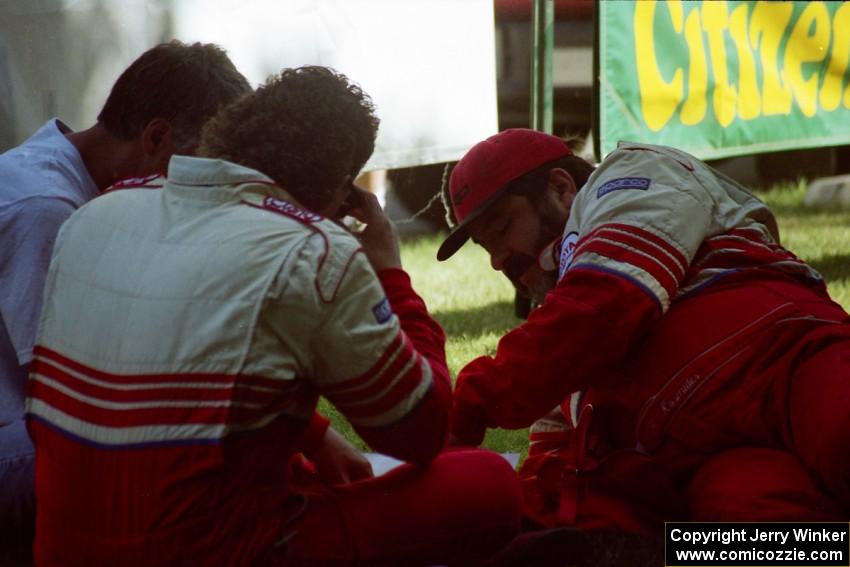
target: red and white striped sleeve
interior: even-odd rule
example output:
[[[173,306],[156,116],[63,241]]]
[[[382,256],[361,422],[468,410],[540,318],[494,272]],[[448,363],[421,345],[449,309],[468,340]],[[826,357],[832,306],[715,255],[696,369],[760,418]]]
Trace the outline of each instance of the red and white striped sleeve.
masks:
[[[661,313],[665,312],[685,279],[692,260],[706,237],[719,230],[715,219],[717,215],[711,195],[702,185],[692,164],[650,151],[620,150],[609,157],[578,195],[566,228],[565,242],[571,241],[573,246],[562,262],[561,277],[572,270],[587,269],[602,271],[628,280],[645,291],[658,306]]]
[[[479,444],[487,427],[523,428],[541,417],[571,394],[591,385],[604,367],[618,361],[630,351],[666,311],[685,279],[694,255],[713,228],[712,197],[702,188],[686,162],[648,152],[619,151],[607,159],[575,199],[565,231],[560,258],[560,281],[538,309],[534,309],[527,322],[500,339],[496,355],[476,358],[459,373],[455,390],[452,429],[454,436],[470,444]]]
[[[620,223],[608,223],[597,228],[579,241],[575,251],[574,269],[589,268],[608,272],[631,280],[649,293],[662,311],[666,310],[684,279],[688,266],[688,261],[683,252],[669,241],[642,227]]]
[[[325,322],[320,327],[314,340],[318,390],[344,414],[364,440],[375,450],[409,461],[428,462],[443,448],[447,434],[451,389],[444,351],[445,338],[441,327],[428,314],[425,304],[412,289],[408,275],[403,270],[383,270],[377,278],[362,253],[358,254],[344,278]]]

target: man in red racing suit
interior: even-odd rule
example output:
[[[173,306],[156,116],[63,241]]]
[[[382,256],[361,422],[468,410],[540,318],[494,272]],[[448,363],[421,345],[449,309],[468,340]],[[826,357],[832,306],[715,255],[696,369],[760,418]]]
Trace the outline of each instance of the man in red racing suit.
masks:
[[[847,313],[829,298],[820,274],[780,245],[774,215],[746,189],[688,154],[668,147],[623,143],[596,168],[572,154],[562,139],[529,130],[505,130],[473,147],[452,171],[447,198],[458,224],[440,248],[437,259],[445,260],[470,238],[488,251],[494,269],[503,271],[518,288],[541,302],[525,322],[502,338],[494,355],[474,359],[458,374],[451,431],[457,444],[478,445],[487,427],[531,428],[529,457],[520,473],[529,514],[542,524],[647,531],[660,520],[682,517],[737,520],[822,519],[844,516],[850,506],[850,326]],[[756,464],[771,466],[772,482],[760,484]],[[678,508],[676,494],[687,491],[689,510]]]

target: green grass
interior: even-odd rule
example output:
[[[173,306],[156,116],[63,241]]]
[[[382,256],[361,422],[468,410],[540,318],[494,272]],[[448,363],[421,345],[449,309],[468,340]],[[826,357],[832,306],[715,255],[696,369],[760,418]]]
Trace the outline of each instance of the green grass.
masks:
[[[494,354],[497,341],[505,332],[520,322],[513,314],[513,288],[503,276],[490,268],[488,256],[478,246],[465,246],[449,260],[443,263],[435,261],[436,253],[443,236],[435,235],[402,242],[402,263],[410,275],[415,289],[423,298],[431,313],[443,327],[447,335],[446,352],[449,369],[453,378],[464,365],[475,357],[487,354]],[[525,452],[527,430],[513,431],[489,430],[483,446],[501,452]],[[365,447],[339,412],[323,400],[320,409],[344,435],[362,449]]]
[[[491,269],[488,255],[479,246],[467,245],[446,262],[435,262],[436,250],[443,239],[439,236],[424,238],[405,244],[402,249],[402,262],[411,275],[414,287],[424,299],[432,314],[443,327],[447,334],[446,352],[449,368],[453,377],[469,361],[479,356],[494,354],[498,340],[508,330],[520,323],[513,311],[514,289],[503,275]],[[501,452],[516,452],[524,455],[527,448],[527,430],[494,430],[490,429],[482,446]]]
[[[469,361],[478,356],[494,353],[498,338],[520,322],[513,314],[513,289],[504,277],[490,269],[488,256],[477,246],[467,245],[448,261],[441,263],[435,261],[436,250],[442,240],[438,235],[402,242],[402,262],[411,276],[414,287],[424,299],[434,317],[444,326],[448,339],[446,347],[449,367],[453,377]],[[850,308],[850,210],[814,210],[801,206],[806,185],[799,183],[779,186],[759,194],[777,214],[783,245],[811,264],[825,276],[832,297],[846,308]],[[484,442],[485,447],[501,452],[518,452],[525,455],[527,430],[514,431],[490,430]],[[364,448],[345,420],[326,402],[320,408],[343,434]]]
[[[805,191],[805,183],[796,184],[788,184],[776,187],[771,191],[760,195],[776,213],[779,222],[782,244],[798,256],[808,262],[825,277],[831,297],[846,309],[850,309],[850,209],[815,209],[802,206],[802,201]]]

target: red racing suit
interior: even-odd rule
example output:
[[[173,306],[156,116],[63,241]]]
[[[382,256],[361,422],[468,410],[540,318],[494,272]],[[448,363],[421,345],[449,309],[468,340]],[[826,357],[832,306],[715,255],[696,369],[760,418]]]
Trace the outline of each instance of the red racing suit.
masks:
[[[652,521],[676,516],[675,493],[710,456],[738,447],[774,448],[795,454],[811,474],[844,506],[850,505],[850,327],[845,311],[829,299],[819,274],[780,245],[774,217],[765,206],[741,186],[688,154],[664,147],[624,143],[601,164],[576,196],[559,246],[560,280],[526,322],[500,339],[496,354],[473,359],[459,374],[455,391],[453,435],[473,445],[480,442],[486,427],[522,428],[533,424],[529,457],[521,472],[530,514],[544,524],[576,524],[586,527],[617,527],[641,531]],[[672,507],[653,501],[667,493]]]
[[[284,534],[293,508],[302,504],[287,487],[290,457],[319,443],[328,423],[314,411],[319,395],[327,396],[374,449],[411,462],[429,462],[444,446],[451,391],[444,355],[444,335],[400,269],[385,270],[376,275],[355,238],[329,220],[305,210],[262,173],[226,162],[177,156],[171,161],[168,180],[162,191],[122,190],[99,197],[80,209],[63,226],[54,250],[27,398],[28,424],[36,449],[37,532],[35,550],[37,563],[55,565],[249,564],[264,556]]]

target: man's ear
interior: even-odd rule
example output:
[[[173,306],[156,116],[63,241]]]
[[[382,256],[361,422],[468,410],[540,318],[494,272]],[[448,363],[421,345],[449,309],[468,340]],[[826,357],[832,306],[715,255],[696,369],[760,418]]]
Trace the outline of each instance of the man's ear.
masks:
[[[150,156],[162,155],[164,153],[170,154],[174,152],[173,131],[171,124],[167,120],[160,118],[155,118],[148,123],[142,133],[142,148],[145,155]]]
[[[570,174],[564,168],[552,168],[549,173],[547,188],[555,192],[559,198],[563,203],[571,203],[577,193],[578,189],[574,180]]]

